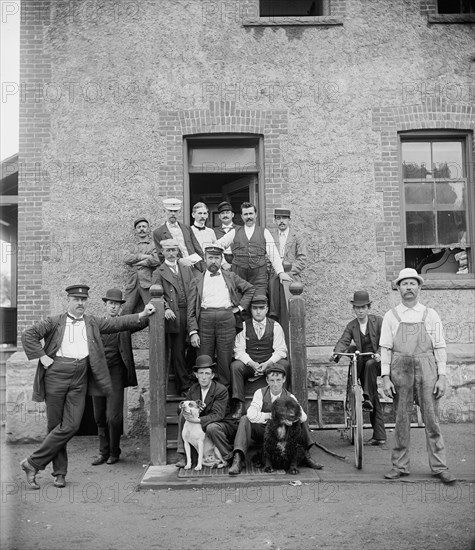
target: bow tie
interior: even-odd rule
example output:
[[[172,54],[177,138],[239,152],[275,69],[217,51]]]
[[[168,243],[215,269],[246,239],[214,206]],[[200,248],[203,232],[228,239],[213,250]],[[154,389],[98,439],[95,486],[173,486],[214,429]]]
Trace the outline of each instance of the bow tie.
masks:
[[[210,271],[210,276],[213,277],[215,277],[221,275],[220,271],[215,272],[217,273],[211,273]]]
[[[84,321],[84,319],[83,317],[77,318],[73,316],[68,313],[67,312],[67,317],[72,320],[72,324],[80,323],[80,322]]]
[[[200,227],[194,224],[194,228],[200,231],[204,231],[206,228],[206,226]]]

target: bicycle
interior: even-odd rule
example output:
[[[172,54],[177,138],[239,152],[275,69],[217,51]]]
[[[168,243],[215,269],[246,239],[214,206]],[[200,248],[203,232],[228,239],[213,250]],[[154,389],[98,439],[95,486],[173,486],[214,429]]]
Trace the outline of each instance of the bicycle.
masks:
[[[348,372],[347,388],[345,400],[345,422],[346,430],[350,430],[351,443],[355,448],[355,464],[357,469],[361,469],[363,464],[363,412],[362,408],[363,400],[363,391],[358,379],[357,370],[357,365],[358,357],[371,355],[375,355],[371,352],[367,352],[363,353],[356,351],[352,353],[334,352],[332,356],[345,356],[350,358],[350,362]]]

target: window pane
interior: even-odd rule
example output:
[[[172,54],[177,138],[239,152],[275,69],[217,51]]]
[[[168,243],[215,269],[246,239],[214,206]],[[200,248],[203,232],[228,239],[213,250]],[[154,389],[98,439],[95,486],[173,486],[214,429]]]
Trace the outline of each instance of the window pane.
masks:
[[[466,239],[466,223],[465,212],[455,211],[439,211],[437,215],[437,226],[439,238],[439,242],[441,246],[445,246],[461,244],[465,245]]]
[[[411,246],[420,245],[418,246],[430,245],[435,246],[435,231],[434,212],[422,212],[420,211],[416,212],[410,211],[406,213],[406,231],[407,245]]]
[[[405,199],[406,205],[430,205],[432,209],[434,193],[433,183],[426,183],[422,184],[416,183],[407,183],[404,185],[405,193]]]
[[[324,15],[323,0],[293,0],[289,2],[288,0],[260,0],[260,17],[271,16],[319,16]]]
[[[459,179],[465,176],[464,171],[462,149],[462,142],[433,142],[433,177],[436,179]]]
[[[206,172],[206,165],[210,167],[217,165],[222,170],[238,168],[238,172],[243,167],[256,166],[256,150],[253,146],[248,148],[192,148],[191,155],[190,164],[192,168],[203,168]]]
[[[425,180],[428,174],[431,178],[430,171],[431,161],[430,142],[402,142],[403,179],[421,179]]]
[[[449,207],[454,210],[465,210],[466,206],[465,195],[465,182],[451,182],[437,183],[436,186],[437,208],[440,210],[445,210]]]

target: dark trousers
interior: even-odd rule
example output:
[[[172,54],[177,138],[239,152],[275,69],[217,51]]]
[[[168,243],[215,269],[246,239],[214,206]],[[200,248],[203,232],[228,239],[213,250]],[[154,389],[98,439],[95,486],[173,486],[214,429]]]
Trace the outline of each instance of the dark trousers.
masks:
[[[126,301],[123,306],[122,311],[122,315],[133,313],[137,305],[141,302],[145,305],[150,302],[151,297],[149,288],[143,288],[138,284],[134,288],[130,289],[126,289],[124,293],[124,298]]]
[[[231,379],[231,385],[232,393],[231,397],[240,401],[245,402],[245,394],[244,390],[245,382],[250,378],[254,376],[254,369],[239,360],[236,360],[231,363],[230,371]],[[285,368],[286,372],[286,381],[290,380],[290,364],[286,359],[282,359],[277,362],[277,364]],[[265,375],[262,378],[265,386]]]
[[[112,382],[112,393],[108,396],[92,396],[95,421],[98,427],[99,443],[99,451],[101,455],[107,458],[110,456],[119,457],[121,453],[120,444],[120,438],[123,433],[123,415],[125,366],[122,364],[109,368]]]
[[[79,429],[84,411],[87,386],[87,376],[88,362],[87,358],[79,361],[69,359],[57,358],[51,366],[45,371],[45,378],[47,426],[48,434],[38,449],[32,453],[28,460],[31,465],[39,470],[43,470],[52,460],[53,464],[53,476],[67,474],[68,459],[66,447],[67,443]]]
[[[243,416],[240,420],[236,435],[234,441],[234,451],[240,451],[246,457],[251,441],[260,445],[263,443],[266,424],[251,423],[247,416]],[[303,433],[306,449],[309,449],[314,443],[306,421],[303,425]]]
[[[247,281],[252,284],[255,288],[254,296],[261,295],[267,295],[268,288],[268,284],[267,265],[253,269],[249,268],[240,267],[234,264],[231,266],[231,270],[243,279]]]
[[[366,360],[359,358],[357,365],[358,377],[363,388],[363,393],[373,405],[373,409],[370,413],[370,421],[373,428],[373,439],[386,440],[386,436],[383,412],[377,389],[377,378],[381,373],[381,363],[370,358]]]
[[[281,314],[281,301],[283,293],[283,288],[279,278],[274,272],[273,274],[269,276],[269,281],[268,285],[269,293],[269,311],[268,313],[269,317],[280,320]]]
[[[216,369],[219,382],[228,388],[230,384],[230,366],[233,354],[235,335],[236,337],[236,323],[234,315],[231,308],[209,308],[201,310],[198,326],[199,324],[200,347],[198,353],[200,355],[208,355],[212,358],[216,357],[217,367]]]
[[[188,390],[192,382],[191,375],[191,368],[187,360],[187,352],[190,351],[187,342],[187,320],[186,307],[184,308],[180,308],[179,315],[180,325],[179,332],[167,334],[167,343],[169,347],[171,355],[171,362],[175,374],[177,391],[179,394]]]

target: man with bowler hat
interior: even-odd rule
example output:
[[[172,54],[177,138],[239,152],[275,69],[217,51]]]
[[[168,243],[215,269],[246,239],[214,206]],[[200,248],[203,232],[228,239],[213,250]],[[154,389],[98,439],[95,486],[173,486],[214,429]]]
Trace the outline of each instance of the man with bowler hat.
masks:
[[[158,284],[163,287],[165,307],[165,329],[167,336],[167,345],[170,352],[170,358],[175,376],[177,393],[182,395],[188,391],[191,383],[190,368],[193,364],[188,361],[190,355],[194,360],[196,356],[190,345],[187,328],[187,303],[193,276],[192,269],[188,266],[181,264],[177,261],[179,252],[179,243],[173,239],[166,239],[159,242],[164,256],[164,262],[154,271],[153,284]]]
[[[124,314],[132,313],[137,305],[141,302],[145,305],[150,301],[150,290],[153,270],[160,264],[156,252],[155,247],[150,235],[150,229],[148,220],[144,217],[140,217],[134,221],[134,228],[137,240],[124,254],[124,261],[127,267],[127,278],[125,288],[125,304],[123,308]]]
[[[37,470],[43,470],[52,461],[56,487],[64,487],[68,463],[66,447],[67,443],[79,429],[84,410],[88,379],[93,380],[104,394],[109,395],[113,389],[101,335],[140,328],[144,320],[155,312],[153,304],[147,304],[142,313],[112,318],[107,318],[84,315],[89,295],[87,285],[77,284],[66,287],[68,307],[66,312],[55,316],[49,316],[25,330],[22,336],[22,342],[25,353],[29,359],[39,359],[33,387],[32,401],[46,401],[47,427],[48,433],[39,448],[21,462],[21,468],[25,471],[28,486],[33,489],[40,489],[36,480]]]
[[[339,352],[351,352],[355,349],[362,353],[372,353],[372,356],[364,356],[358,357],[357,364],[358,377],[363,389],[363,409],[369,411],[371,424],[373,429],[373,437],[367,442],[371,445],[377,446],[386,444],[386,436],[383,412],[378,393],[377,382],[377,377],[381,375],[381,359],[379,343],[381,333],[382,317],[370,313],[371,302],[367,291],[356,291],[351,302],[356,318],[348,323],[334,349],[334,353]],[[333,354],[330,359],[338,363],[341,357]]]
[[[179,412],[179,423],[177,449],[179,455],[179,459],[176,463],[176,467],[183,468],[186,464],[182,434],[182,431],[185,420],[200,423],[203,430],[210,436],[210,427],[215,423],[223,420],[226,416],[228,404],[228,391],[223,385],[214,380],[216,363],[212,361],[211,357],[207,355],[202,355],[197,358],[193,369],[197,382],[190,387],[185,397],[185,400],[200,401],[204,404],[204,408],[200,411],[198,420],[183,412]],[[218,450],[223,450],[218,447]]]
[[[225,386],[229,388],[230,380],[229,369],[233,354],[233,345],[236,333],[242,327],[241,312],[248,309],[254,290],[252,285],[231,271],[224,271],[221,267],[223,248],[215,243],[205,249],[206,271],[193,280],[191,284],[187,308],[188,312],[188,328],[192,346],[198,349],[197,353],[217,357],[217,373],[219,381]]]
[[[245,395],[244,391],[245,381],[263,377],[267,368],[272,365],[280,365],[287,374],[290,366],[287,360],[287,348],[283,330],[279,323],[267,317],[268,309],[268,301],[266,295],[254,295],[251,301],[251,318],[245,321],[242,332],[236,335],[234,347],[234,360],[230,367],[233,404],[233,417],[239,421],[244,411]]]
[[[215,234],[217,239],[219,239],[225,235],[234,228],[235,230],[240,226],[233,222],[234,214],[232,206],[228,201],[224,201],[219,204],[217,208],[218,212],[218,217],[221,223],[219,227],[214,228]],[[227,265],[223,264],[223,267],[230,268],[233,258],[232,252],[229,246],[224,252],[224,259]]]
[[[300,281],[302,273],[306,267],[307,261],[307,246],[305,238],[291,227],[291,214],[290,209],[274,209],[274,218],[277,228],[271,232],[280,255],[283,265],[290,264],[291,268],[289,274],[293,281]],[[278,320],[280,319],[281,303],[285,296],[279,278],[273,269],[269,278],[269,316]]]
[[[401,297],[401,303],[386,313],[383,319],[380,342],[381,350],[381,369],[385,394],[393,398],[396,414],[396,422],[392,455],[392,469],[383,477],[393,480],[410,474],[410,459],[409,452],[411,415],[414,399],[420,407],[425,429],[430,468],[433,476],[448,484],[455,483],[456,477],[448,470],[445,446],[438,419],[438,400],[446,394],[446,369],[447,355],[443,327],[439,316],[435,310],[422,305],[418,300],[424,280],[415,269],[407,268],[401,270],[395,282]]]
[[[124,387],[137,386],[137,380],[134,359],[132,350],[131,333],[142,329],[148,322],[143,320],[142,325],[129,330],[111,334],[100,334],[103,344],[112,385],[112,392],[108,395],[103,395],[96,383],[91,378],[88,392],[92,397],[94,416],[98,428],[99,442],[99,456],[92,461],[92,465],[109,464],[114,464],[119,461],[119,457],[121,453],[120,444],[120,438],[123,432],[123,421]],[[105,318],[115,318],[120,315],[122,306],[125,302],[120,289],[114,288],[108,290],[102,299],[105,306]]]

